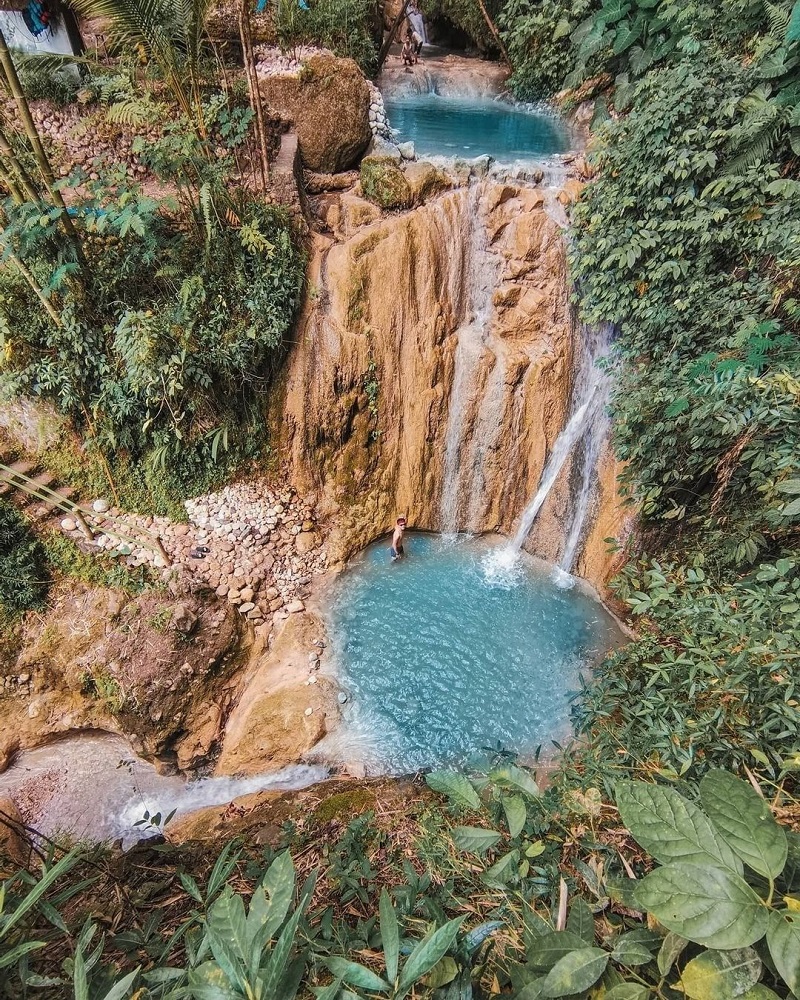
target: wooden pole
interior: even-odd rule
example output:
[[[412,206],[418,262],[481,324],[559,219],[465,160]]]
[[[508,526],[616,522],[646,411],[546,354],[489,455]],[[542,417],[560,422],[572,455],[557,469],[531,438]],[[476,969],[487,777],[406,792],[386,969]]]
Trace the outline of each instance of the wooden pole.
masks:
[[[511,66],[507,51],[501,39],[499,32],[488,13],[485,5],[484,0],[477,0],[485,21],[499,48],[505,62],[509,67]]]

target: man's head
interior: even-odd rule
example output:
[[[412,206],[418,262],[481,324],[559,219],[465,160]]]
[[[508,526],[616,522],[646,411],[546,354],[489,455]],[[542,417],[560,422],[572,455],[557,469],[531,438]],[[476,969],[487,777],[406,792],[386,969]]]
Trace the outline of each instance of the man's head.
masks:
[[[407,522],[405,515],[399,515],[396,521],[397,526],[401,527],[405,527]]]

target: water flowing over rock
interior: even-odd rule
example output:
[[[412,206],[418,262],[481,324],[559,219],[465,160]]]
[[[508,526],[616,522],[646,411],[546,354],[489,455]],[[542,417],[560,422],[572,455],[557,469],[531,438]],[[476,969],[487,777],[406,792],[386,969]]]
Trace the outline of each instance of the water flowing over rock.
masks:
[[[511,533],[524,507],[537,490],[549,456],[569,418],[586,351],[584,333],[572,312],[562,229],[550,210],[557,192],[489,176],[440,195],[413,210],[372,221],[333,240],[318,235],[309,281],[316,291],[301,320],[298,341],[289,362],[282,425],[294,480],[315,490],[334,530],[328,548],[333,561],[343,559],[390,528],[398,512],[407,512],[412,526],[433,530]],[[556,563],[570,546],[573,569],[602,586],[611,568],[603,537],[619,533],[622,517],[615,486],[616,464],[603,440],[592,442],[591,470],[575,448],[567,455],[526,542],[527,549]],[[573,495],[581,497],[582,525],[575,527]]]

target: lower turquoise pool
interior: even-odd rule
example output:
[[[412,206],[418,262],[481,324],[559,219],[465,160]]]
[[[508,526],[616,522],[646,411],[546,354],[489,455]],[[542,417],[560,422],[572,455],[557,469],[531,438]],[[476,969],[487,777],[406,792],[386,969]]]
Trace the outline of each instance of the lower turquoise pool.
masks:
[[[360,554],[337,581],[327,613],[342,686],[348,695],[343,724],[336,740],[336,754],[348,763],[361,762],[369,773],[409,773],[432,766],[467,763],[498,747],[525,755],[569,734],[569,703],[582,671],[617,638],[616,624],[598,601],[578,588],[564,589],[555,583],[550,569],[523,556],[511,572],[487,573],[487,565],[505,543],[496,540],[414,534],[407,537],[405,558],[391,563],[388,542],[377,543]]]

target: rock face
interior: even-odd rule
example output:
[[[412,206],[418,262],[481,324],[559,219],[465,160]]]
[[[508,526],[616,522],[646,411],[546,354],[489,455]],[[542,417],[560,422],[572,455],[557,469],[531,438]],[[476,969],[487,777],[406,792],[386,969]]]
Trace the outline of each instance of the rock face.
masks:
[[[369,118],[370,90],[366,80],[353,60],[339,58],[329,54],[317,54],[306,60],[299,72],[261,77],[259,85],[263,99],[273,108],[293,120],[298,134],[300,153],[305,167],[311,171],[331,173],[347,170],[356,163],[367,147],[372,136]]]
[[[234,685],[231,678],[248,656],[242,627],[235,609],[207,598],[188,597],[176,605],[165,595],[151,591],[135,598],[102,589],[62,589],[49,609],[47,621],[30,619],[22,650],[15,663],[4,667],[0,683],[0,715],[3,721],[0,749],[0,771],[17,751],[37,746],[76,729],[97,729],[130,734],[134,749],[151,757],[175,753],[184,767],[197,767],[217,741],[222,716],[230,707]]]
[[[310,281],[322,291],[307,307],[288,371],[283,424],[294,480],[317,491],[321,509],[335,529],[328,543],[329,558],[339,561],[390,529],[399,510],[408,513],[411,526],[433,530],[510,531],[537,486],[547,457],[568,415],[573,378],[584,346],[570,307],[564,241],[550,191],[487,179],[441,195],[411,211],[362,226],[350,236],[346,227],[336,229],[337,242],[318,239]],[[608,451],[601,463],[600,484],[578,554],[577,566],[600,588],[612,567],[602,538],[621,533],[621,513],[614,486],[617,469]],[[556,559],[565,542],[562,515],[575,473],[567,462],[526,546],[545,558]]]

